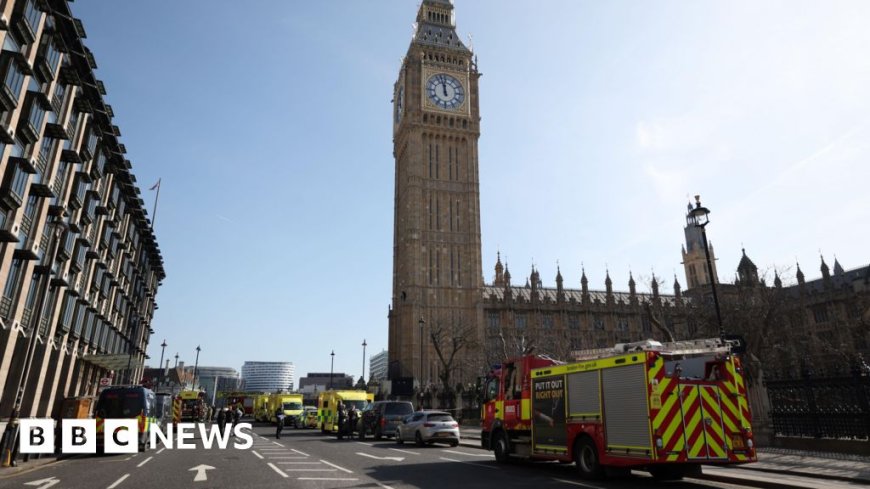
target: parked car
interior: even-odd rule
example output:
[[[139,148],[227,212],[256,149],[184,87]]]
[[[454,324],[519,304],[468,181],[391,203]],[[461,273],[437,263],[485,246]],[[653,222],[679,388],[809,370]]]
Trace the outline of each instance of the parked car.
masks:
[[[366,435],[370,434],[374,435],[375,440],[379,440],[385,437],[394,437],[398,426],[406,416],[414,412],[412,403],[405,401],[378,401],[367,406],[363,411],[358,423],[357,432],[358,430],[360,440],[364,440]]]
[[[398,444],[414,440],[418,446],[439,442],[445,442],[454,447],[459,444],[460,436],[459,425],[448,412],[437,411],[420,411],[407,416],[398,427],[396,440]]]

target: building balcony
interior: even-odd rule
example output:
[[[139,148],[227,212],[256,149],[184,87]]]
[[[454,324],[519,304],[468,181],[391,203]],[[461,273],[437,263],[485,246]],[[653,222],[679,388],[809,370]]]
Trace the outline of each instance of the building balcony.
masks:
[[[45,126],[44,135],[55,139],[64,140],[70,140],[70,135],[67,129],[63,125],[55,123],[47,123]]]

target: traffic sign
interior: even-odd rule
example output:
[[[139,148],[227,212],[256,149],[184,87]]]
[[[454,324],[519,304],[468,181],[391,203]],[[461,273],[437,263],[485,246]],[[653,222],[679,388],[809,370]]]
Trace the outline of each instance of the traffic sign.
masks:
[[[99,385],[102,387],[108,386],[111,384],[112,378],[110,377],[102,377],[104,378],[100,378]]]

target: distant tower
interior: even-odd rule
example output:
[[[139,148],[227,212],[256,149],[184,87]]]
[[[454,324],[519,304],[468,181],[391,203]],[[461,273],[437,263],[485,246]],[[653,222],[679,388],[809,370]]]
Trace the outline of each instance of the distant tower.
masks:
[[[711,282],[707,266],[703,242],[700,228],[695,226],[695,220],[691,215],[692,205],[690,202],[686,219],[686,225],[684,229],[685,239],[686,242],[682,250],[682,261],[685,271],[688,289],[693,289],[700,286],[710,285]],[[708,242],[709,253],[712,265],[713,275],[715,282],[719,283],[714,250],[712,244]]]
[[[479,123],[478,72],[472,51],[464,45],[455,29],[453,3],[448,0],[422,0],[416,18],[415,31],[393,87],[393,155],[395,159],[393,274],[392,306],[389,313],[389,332],[390,378],[413,377],[419,380],[431,369],[421,368],[421,344],[423,340],[422,364],[434,365],[436,356],[430,342],[424,340],[428,328],[463,324],[472,326],[482,336],[481,292],[483,284],[481,246],[478,153]]]
[[[758,270],[756,265],[752,261],[746,254],[745,249],[742,249],[742,257],[738,265],[737,272],[740,285],[749,287],[753,287],[759,284]]]

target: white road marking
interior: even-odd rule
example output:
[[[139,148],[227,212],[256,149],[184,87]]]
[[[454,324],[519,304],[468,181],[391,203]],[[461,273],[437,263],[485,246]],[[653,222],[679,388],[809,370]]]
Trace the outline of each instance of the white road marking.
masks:
[[[48,489],[53,486],[59,483],[61,480],[54,477],[47,478],[24,483],[24,485],[31,486],[39,486],[35,489]]]
[[[373,443],[369,443],[357,441],[356,443],[359,444],[368,446],[372,446],[374,445]]]
[[[155,455],[158,455],[163,452],[166,448],[167,447],[165,447],[161,448],[161,449],[157,451]]]
[[[291,449],[292,451],[297,453],[306,457],[309,457],[310,455],[303,452],[295,449]]]
[[[336,469],[331,469],[303,468],[295,469],[285,468],[284,470],[288,472],[336,472]]]
[[[391,460],[395,461],[400,462],[404,460],[404,457],[383,457],[372,455],[362,452],[354,452],[358,455],[378,460]]]
[[[196,473],[193,482],[207,481],[207,475],[206,471],[215,469],[214,467],[203,464],[199,465],[187,470],[190,471],[195,471]]]
[[[391,448],[389,449],[391,450],[398,451],[398,452],[416,455],[420,455],[420,453],[401,449]]]
[[[267,455],[269,459],[305,459],[309,457],[295,456],[289,455],[287,456],[283,455],[279,455],[265,454]]]
[[[448,453],[464,455],[471,456],[488,458],[492,458],[492,454],[487,454],[471,453],[449,450],[442,450],[443,452]]]
[[[126,479],[130,476],[129,472],[128,474],[126,474],[121,477],[107,488],[108,489],[113,489],[117,487],[119,485]]]
[[[284,445],[278,442],[272,442],[276,445],[283,447],[285,447]]]
[[[322,459],[321,458],[320,462],[331,466],[347,473],[353,473],[352,471],[339,466]]]
[[[384,489],[394,489],[390,486],[388,486],[378,481],[375,481],[376,484],[380,487]]]
[[[280,475],[285,478],[286,478],[290,477],[284,472],[278,468],[278,467],[271,463],[268,463],[269,466]]]
[[[252,449],[252,453],[258,457],[258,458],[263,459],[265,458],[257,452],[253,450]]]
[[[491,465],[484,465],[478,462],[470,462],[453,459],[444,457],[440,457],[441,460],[449,461],[454,462],[472,465],[474,465],[486,468],[494,469],[498,470],[498,467]]]
[[[153,456],[147,458],[138,464],[137,467],[141,467],[154,458],[153,457]]]
[[[277,462],[277,464],[282,465],[316,465],[320,463],[321,462]]]
[[[358,478],[324,478],[304,477],[300,477],[296,480],[317,481],[358,481]]]
[[[553,478],[553,480],[564,483],[583,487],[597,489],[601,489],[601,486],[591,485],[582,483],[575,481]]]

